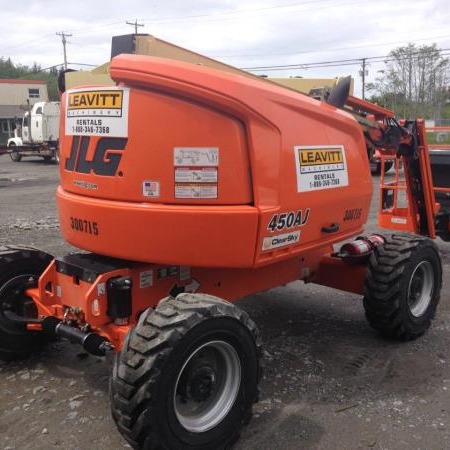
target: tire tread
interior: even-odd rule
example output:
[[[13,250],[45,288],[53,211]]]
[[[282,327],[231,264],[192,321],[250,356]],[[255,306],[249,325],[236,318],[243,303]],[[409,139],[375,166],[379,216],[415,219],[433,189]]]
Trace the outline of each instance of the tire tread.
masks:
[[[439,299],[441,285],[434,286],[438,296],[429,320],[419,329],[410,328],[404,319],[400,302],[403,286],[405,270],[413,254],[421,248],[430,248],[438,255],[437,245],[429,239],[424,237],[405,233],[406,234],[394,234],[388,238],[385,244],[376,248],[370,258],[364,289],[364,305],[366,317],[370,325],[384,336],[402,340],[412,340],[423,334],[430,325]],[[439,284],[443,275],[439,274]]]
[[[117,356],[113,375],[110,385],[112,415],[119,429],[129,443],[136,448],[159,449],[161,440],[156,430],[149,430],[145,416],[152,413],[153,404],[150,392],[160,376],[163,365],[175,346],[190,329],[207,319],[213,317],[232,317],[245,325],[255,341],[259,360],[262,354],[261,338],[255,324],[244,311],[221,299],[207,294],[188,294],[184,293],[174,298],[168,297],[160,301],[155,310],[150,308],[143,313],[137,326],[131,331],[120,356]],[[259,368],[258,382],[261,376],[261,369]],[[251,403],[257,402],[257,394]]]

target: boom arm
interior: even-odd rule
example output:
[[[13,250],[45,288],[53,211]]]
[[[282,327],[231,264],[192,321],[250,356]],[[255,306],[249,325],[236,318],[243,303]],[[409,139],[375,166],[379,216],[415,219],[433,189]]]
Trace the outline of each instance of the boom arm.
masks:
[[[395,159],[396,172],[393,180],[385,181],[383,169],[380,184],[380,198],[379,225],[384,228],[396,229],[412,232],[433,238],[436,238],[436,224],[438,220],[439,204],[436,204],[429,153],[424,122],[420,119],[399,124],[395,119],[394,112],[364,100],[349,95],[347,90],[347,97],[338,99],[345,104],[336,105],[351,113],[358,121],[363,129],[369,153],[377,150],[381,157],[383,166],[386,159]],[[438,227],[438,233],[444,238],[448,237],[449,233],[448,227]],[[403,178],[400,178],[400,170],[403,166]],[[342,87],[337,94],[342,94]],[[399,206],[403,202],[407,206]],[[332,92],[329,98],[334,98]]]

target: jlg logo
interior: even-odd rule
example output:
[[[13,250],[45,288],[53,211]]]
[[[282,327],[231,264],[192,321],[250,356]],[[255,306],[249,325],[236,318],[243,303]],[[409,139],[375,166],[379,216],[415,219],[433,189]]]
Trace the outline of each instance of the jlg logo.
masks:
[[[117,152],[121,152],[126,148],[127,138],[100,138],[97,143],[92,160],[87,160],[87,153],[90,141],[90,137],[85,137],[75,136],[72,141],[70,156],[65,162],[65,170],[88,174],[92,172],[97,175],[110,176],[115,176],[119,166],[122,155]]]

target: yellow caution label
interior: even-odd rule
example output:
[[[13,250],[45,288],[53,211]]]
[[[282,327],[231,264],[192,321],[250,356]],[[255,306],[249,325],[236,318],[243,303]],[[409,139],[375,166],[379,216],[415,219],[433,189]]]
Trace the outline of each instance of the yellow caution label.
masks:
[[[344,163],[343,151],[342,148],[328,148],[326,149],[298,149],[299,155],[299,161],[301,166],[317,166],[327,164],[340,164]]]
[[[106,109],[110,110],[121,109],[123,104],[123,91],[117,90],[96,90],[92,91],[84,91],[68,92],[68,110],[93,109]]]

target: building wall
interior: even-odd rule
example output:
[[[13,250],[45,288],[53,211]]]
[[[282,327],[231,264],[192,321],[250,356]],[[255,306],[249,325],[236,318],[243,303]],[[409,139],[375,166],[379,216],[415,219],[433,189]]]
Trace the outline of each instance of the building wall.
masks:
[[[14,115],[21,115],[24,113],[29,101],[32,106],[35,102],[42,101],[48,101],[48,93],[47,86],[45,81],[37,80],[5,79],[0,79],[0,106],[9,107],[10,110],[21,111],[17,114],[10,113],[8,114],[0,114],[0,145],[6,145],[8,138],[13,136]],[[18,108],[22,105],[23,109]]]
[[[30,99],[30,104],[34,104],[37,101],[48,101],[48,93],[45,81],[31,80],[16,80],[0,79],[0,105],[27,105],[27,99]]]

